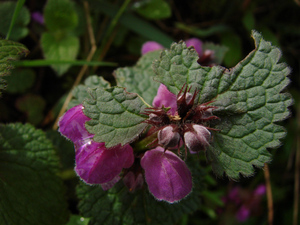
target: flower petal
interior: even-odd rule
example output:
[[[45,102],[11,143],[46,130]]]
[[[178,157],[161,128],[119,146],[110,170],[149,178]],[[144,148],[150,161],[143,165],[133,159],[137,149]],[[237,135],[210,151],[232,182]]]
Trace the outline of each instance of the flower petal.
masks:
[[[123,181],[125,185],[126,185],[130,192],[132,192],[136,190],[136,189],[140,189],[143,185],[144,181],[143,175],[141,173],[135,174],[131,171],[130,171],[123,177]]]
[[[201,40],[197,38],[192,38],[185,41],[185,42],[187,46],[187,47],[192,46],[194,47],[199,56],[200,57],[201,57],[203,53],[202,44],[203,44]]]
[[[242,205],[239,209],[237,213],[236,212],[236,217],[239,222],[243,222],[247,220],[249,218],[250,214],[250,210],[244,205]]]
[[[59,127],[59,132],[66,137],[75,143],[79,143],[80,141],[83,145],[86,142],[90,141],[90,140],[94,135],[89,133],[86,129],[85,126],[85,122],[91,119],[85,115],[84,114],[82,110],[83,106],[80,104],[68,110],[60,119],[58,123]]]
[[[143,55],[149,52],[157,50],[164,49],[164,47],[160,44],[154,41],[147,41],[149,42],[145,42],[142,47],[141,51],[142,55]]]
[[[171,203],[178,201],[184,198],[191,192],[192,188],[192,178],[191,173],[183,160],[180,159],[177,155],[170,151],[164,151],[164,149],[160,147],[155,148],[146,152],[141,160],[141,165],[145,171],[145,178],[149,188],[149,191],[159,200],[164,200]]]
[[[121,179],[119,175],[115,177],[114,176],[113,180],[110,181],[106,183],[102,183],[101,186],[104,191],[109,189],[111,188]]]
[[[153,106],[159,108],[163,106],[165,107],[169,107],[171,108],[169,112],[173,115],[176,113],[177,109],[177,99],[176,95],[169,91],[165,85],[161,84],[160,83],[157,94],[154,99],[152,103]]]
[[[100,143],[92,141],[84,145],[80,146],[75,145],[76,151],[76,165],[75,170],[78,175],[87,183],[92,184],[102,184],[110,182],[117,176],[119,175],[123,168],[129,168],[133,163],[134,159],[133,150],[130,145],[126,145],[122,146],[118,145],[108,149],[105,147],[105,143]]]

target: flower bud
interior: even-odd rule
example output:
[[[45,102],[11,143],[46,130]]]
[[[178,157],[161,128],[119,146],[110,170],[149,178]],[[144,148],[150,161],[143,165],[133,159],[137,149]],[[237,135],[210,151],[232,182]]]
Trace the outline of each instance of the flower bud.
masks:
[[[191,153],[195,153],[201,151],[201,150],[205,150],[208,145],[209,147],[209,141],[211,137],[211,135],[207,128],[203,127],[205,126],[194,124],[188,124],[190,125],[186,125],[186,128],[184,134],[184,140],[185,144]]]
[[[175,130],[176,126],[175,124],[172,124],[165,127],[158,132],[158,144],[164,147],[165,149],[175,147],[179,144],[180,140],[180,134]]]

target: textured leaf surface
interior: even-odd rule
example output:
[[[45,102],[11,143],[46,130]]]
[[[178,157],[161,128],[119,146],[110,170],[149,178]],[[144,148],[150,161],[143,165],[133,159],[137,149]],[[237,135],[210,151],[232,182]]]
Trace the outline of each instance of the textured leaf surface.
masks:
[[[7,40],[0,40],[0,96],[1,94],[1,90],[5,87],[5,83],[3,79],[1,77],[9,74],[10,69],[12,69],[11,61],[17,60],[21,57],[27,55],[29,52],[27,48],[23,45],[19,43]]]
[[[283,127],[274,124],[274,122],[280,121],[286,118],[289,114],[288,107],[293,103],[290,95],[284,93],[280,93],[289,83],[287,76],[290,72],[290,70],[285,63],[277,63],[281,56],[280,50],[264,40],[260,34],[254,31],[253,36],[256,48],[242,61],[233,68],[228,70],[219,66],[209,67],[203,67],[197,64],[197,56],[196,52],[187,48],[184,43],[173,44],[170,51],[164,51],[160,59],[154,63],[154,68],[157,75],[156,79],[165,84],[172,92],[177,94],[181,87],[185,83],[192,87],[192,91],[198,89],[200,93],[199,102],[201,103],[213,100],[212,105],[219,106],[215,113],[220,117],[221,121],[213,126],[221,131],[215,132],[211,146],[207,152],[208,158],[213,162],[213,170],[219,175],[227,174],[231,178],[237,179],[240,174],[247,176],[251,175],[254,171],[253,165],[257,167],[262,167],[265,162],[269,162],[272,158],[266,148],[274,148],[280,145],[279,139],[285,137],[285,131]]]
[[[148,104],[152,105],[152,102],[157,93],[158,88],[160,83],[153,80],[155,74],[151,66],[153,61],[159,57],[161,51],[154,51],[146,54],[142,56],[135,66],[131,67],[120,68],[115,71],[115,75],[118,85],[126,88],[126,91],[139,94]]]
[[[129,93],[124,90],[124,88],[117,87],[107,88],[108,89],[98,88],[90,91],[91,98],[83,102],[85,108],[84,113],[92,119],[86,123],[86,128],[90,133],[95,134],[94,139],[97,142],[105,142],[107,148],[114,146],[120,143],[123,145],[132,141],[137,138],[139,134],[143,131],[146,126],[146,123],[142,123],[146,118],[141,113],[146,106],[140,97],[136,94]]]
[[[79,204],[79,209],[84,217],[90,217],[91,219],[89,225],[159,225],[174,225],[185,213],[191,213],[196,210],[201,206],[200,198],[200,194],[203,188],[203,181],[204,173],[200,168],[198,160],[190,160],[189,163],[191,169],[194,176],[194,185],[192,193],[186,198],[175,204],[171,204],[164,202],[160,202],[154,199],[147,189],[147,185],[145,183],[143,188],[132,193],[124,186],[122,180],[111,189],[107,191],[103,191],[100,186],[89,186],[82,183],[77,190],[77,195],[81,200]]]
[[[71,108],[82,103],[85,99],[89,99],[90,98],[90,94],[88,93],[88,89],[105,88],[109,88],[111,84],[102,77],[94,75],[87,77],[86,80],[85,79],[84,84],[79,85],[76,87],[74,89],[72,93],[74,97],[70,102],[68,106],[68,108]]]
[[[42,34],[41,40],[41,44],[44,54],[45,58],[48,60],[75,60],[77,56],[79,49],[79,40],[77,37],[73,36],[68,36],[68,35],[61,37],[59,37],[59,35],[46,32]],[[52,68],[60,75],[64,74],[70,67],[70,65],[66,64],[68,65],[52,65]]]
[[[51,225],[56,224],[64,224],[67,220],[68,215],[67,206],[64,196],[64,191],[62,183],[56,174],[58,170],[58,161],[52,146],[51,142],[47,139],[42,131],[36,130],[32,125],[12,124],[7,125],[0,125],[0,224],[11,224],[34,225],[47,224]]]

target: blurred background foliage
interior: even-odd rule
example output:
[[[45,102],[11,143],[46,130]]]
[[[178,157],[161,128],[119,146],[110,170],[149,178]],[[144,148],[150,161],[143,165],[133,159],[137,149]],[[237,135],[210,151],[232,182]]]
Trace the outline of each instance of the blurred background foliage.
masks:
[[[299,181],[299,148],[297,151],[297,143],[299,132],[298,114],[300,90],[299,86],[300,36],[300,0],[191,0],[187,1],[175,0],[89,0],[85,1],[79,0],[26,0],[17,17],[9,39],[23,43],[30,51],[28,57],[16,63],[11,75],[6,77],[7,87],[0,99],[0,121],[4,123],[13,122],[28,122],[44,130],[51,130],[68,93],[72,88],[84,65],[89,65],[83,72],[83,78],[96,73],[114,84],[113,71],[118,67],[134,65],[140,56],[142,43],[153,40],[168,48],[173,41],[185,40],[192,37],[196,37],[207,43],[212,42],[229,48],[221,65],[229,68],[235,65],[254,49],[253,41],[250,36],[252,28],[261,32],[264,38],[282,49],[283,60],[292,68],[291,83],[288,88],[294,99],[294,104],[290,118],[284,122],[288,132],[281,149],[273,150],[274,160],[269,164],[274,204],[274,224],[297,224],[295,219],[299,211],[296,200],[300,196],[294,181]],[[217,179],[209,172],[205,179],[207,183],[207,191],[203,193],[203,206],[192,215],[185,215],[177,224],[239,224],[234,215],[238,209],[233,204],[225,204],[221,199],[237,184],[245,193],[253,191],[256,186],[265,182],[263,171],[258,171],[255,177],[241,179],[240,183]],[[3,38],[7,35],[12,17],[18,1],[0,1],[0,34]],[[264,196],[259,211],[241,224],[267,224],[267,201]],[[64,169],[72,169],[72,146],[65,146],[66,152],[59,152]],[[71,191],[67,195],[73,215],[78,213],[76,195]],[[66,179],[66,186],[72,190],[77,181]],[[79,217],[72,217],[70,224],[82,224]],[[49,138],[55,140],[55,134],[49,131]],[[94,39],[90,37],[94,33]]]

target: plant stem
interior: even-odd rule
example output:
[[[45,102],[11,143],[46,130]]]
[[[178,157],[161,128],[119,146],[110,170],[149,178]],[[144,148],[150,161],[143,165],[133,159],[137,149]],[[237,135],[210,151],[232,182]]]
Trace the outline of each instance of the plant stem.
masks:
[[[293,225],[297,225],[298,224],[298,220],[299,202],[299,181],[300,163],[300,139],[299,135],[300,129],[300,110],[298,106],[297,117],[297,140],[295,162],[295,174],[294,193],[294,198],[293,217]]]
[[[16,7],[14,11],[14,12],[10,25],[8,32],[6,36],[6,40],[8,40],[10,36],[12,29],[18,16],[21,9],[25,2],[25,0],[18,0]]]
[[[268,223],[269,225],[273,225],[273,219],[274,215],[273,206],[273,202],[271,186],[270,177],[269,168],[267,163],[265,163],[264,168],[264,172],[266,184],[267,197],[268,211]]]
[[[148,149],[149,149],[149,145],[154,142],[157,138],[157,132],[156,132],[152,134],[151,135],[146,137],[147,138],[142,139],[139,141],[135,143],[134,142],[132,146],[135,152],[139,152],[144,151]]]

